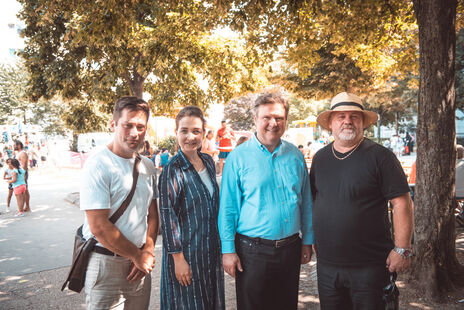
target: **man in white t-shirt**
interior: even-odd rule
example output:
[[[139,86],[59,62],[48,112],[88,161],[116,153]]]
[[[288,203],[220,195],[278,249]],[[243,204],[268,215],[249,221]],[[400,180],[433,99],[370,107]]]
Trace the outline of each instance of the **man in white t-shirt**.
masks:
[[[157,196],[154,174],[156,168],[148,158],[141,156],[137,186],[130,204],[115,224],[110,223],[109,218],[121,205],[129,193],[133,182],[132,175],[136,152],[144,142],[149,112],[149,106],[145,101],[136,97],[124,97],[116,100],[111,128],[114,133],[114,137],[107,147],[97,152],[87,160],[83,170],[80,195],[80,208],[85,211],[83,234],[86,239],[94,236],[98,242],[91,255],[86,275],[85,288],[87,309],[108,309],[117,305],[125,309],[148,309],[151,287],[151,272],[154,266],[154,249],[159,226],[156,200]]]

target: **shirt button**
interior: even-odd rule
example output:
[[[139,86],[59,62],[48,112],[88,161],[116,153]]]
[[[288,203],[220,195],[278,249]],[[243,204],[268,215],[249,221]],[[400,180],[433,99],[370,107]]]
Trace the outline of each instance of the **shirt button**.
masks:
[[[286,220],[285,218],[285,222],[288,222],[287,218]]]
[[[279,188],[281,188],[280,184],[278,187]]]
[[[286,203],[282,202],[283,205]]]

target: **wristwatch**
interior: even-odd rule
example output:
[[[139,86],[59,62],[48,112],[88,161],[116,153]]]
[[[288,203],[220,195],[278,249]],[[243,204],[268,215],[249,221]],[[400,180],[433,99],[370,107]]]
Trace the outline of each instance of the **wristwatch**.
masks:
[[[395,246],[393,250],[399,254],[403,259],[409,258],[413,256],[413,252],[412,248],[402,248]]]

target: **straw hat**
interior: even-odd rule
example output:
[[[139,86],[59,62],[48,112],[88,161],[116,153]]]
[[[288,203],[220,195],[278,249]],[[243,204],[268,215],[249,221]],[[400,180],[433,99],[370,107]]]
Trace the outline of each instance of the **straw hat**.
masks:
[[[357,95],[351,93],[343,92],[337,95],[332,99],[331,104],[330,110],[320,113],[317,118],[317,123],[324,129],[330,131],[329,125],[330,115],[332,112],[339,111],[353,111],[362,112],[363,114],[364,129],[368,127],[377,122],[378,118],[378,114],[372,111],[363,110],[362,101]]]

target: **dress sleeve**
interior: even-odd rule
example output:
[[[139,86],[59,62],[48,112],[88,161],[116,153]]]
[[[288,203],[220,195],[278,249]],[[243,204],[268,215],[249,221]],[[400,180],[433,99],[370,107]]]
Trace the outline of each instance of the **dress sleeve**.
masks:
[[[170,254],[182,252],[181,231],[177,214],[179,214],[179,207],[181,188],[181,183],[176,174],[176,168],[172,165],[168,165],[163,170],[160,176],[158,185],[159,191],[160,216],[163,238],[163,243],[168,253]]]

